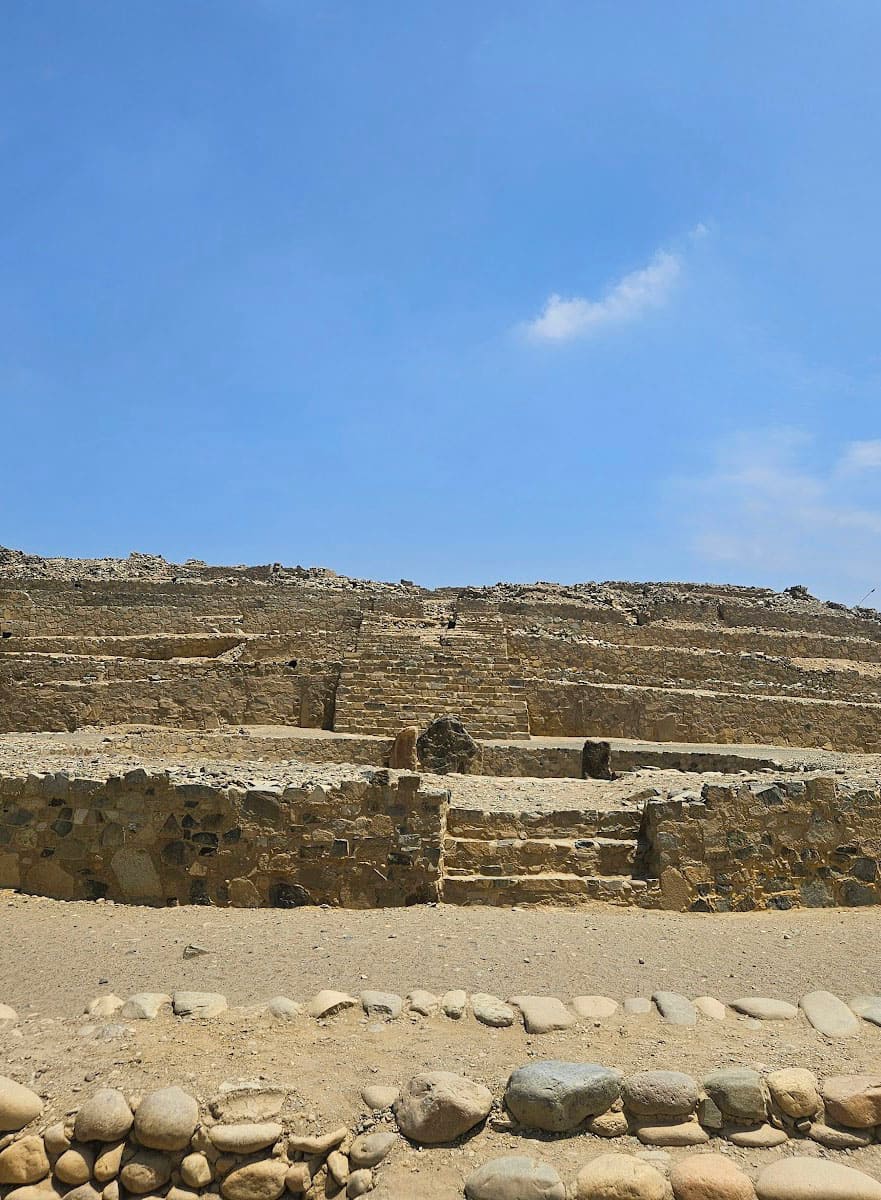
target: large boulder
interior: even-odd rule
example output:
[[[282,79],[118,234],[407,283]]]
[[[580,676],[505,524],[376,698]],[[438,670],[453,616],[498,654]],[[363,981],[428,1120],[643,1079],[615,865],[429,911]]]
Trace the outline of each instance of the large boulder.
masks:
[[[599,1065],[549,1060],[530,1064],[514,1071],[510,1077],[505,1091],[505,1104],[517,1121],[525,1127],[552,1132],[572,1131],[589,1118],[604,1112],[620,1097],[622,1074]]]
[[[470,763],[478,754],[478,745],[467,732],[459,719],[449,716],[436,718],[419,737],[416,744],[419,761],[425,771],[438,774],[457,773],[466,773]]]
[[[466,1179],[464,1187],[467,1200],[565,1200],[566,1190],[557,1172],[550,1164],[540,1163],[528,1156],[510,1155],[494,1159],[482,1165]]]
[[[812,1117],[819,1111],[821,1103],[816,1078],[807,1068],[781,1068],[769,1074],[766,1079],[772,1100],[785,1115],[795,1119],[802,1119]]]
[[[492,1094],[487,1088],[463,1076],[443,1071],[432,1071],[418,1074],[411,1079],[394,1105],[394,1113],[402,1133],[416,1143],[434,1145],[452,1141],[474,1127],[486,1118],[492,1105]]]

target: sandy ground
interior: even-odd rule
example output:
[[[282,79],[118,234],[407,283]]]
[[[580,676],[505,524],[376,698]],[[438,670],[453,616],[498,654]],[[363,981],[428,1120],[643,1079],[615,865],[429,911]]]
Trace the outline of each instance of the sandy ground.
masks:
[[[19,1009],[18,1031],[0,1036],[0,1071],[37,1087],[47,1098],[47,1119],[66,1111],[93,1088],[111,1084],[135,1092],[178,1081],[206,1100],[223,1079],[262,1077],[290,1085],[289,1118],[311,1128],[372,1123],[359,1097],[366,1082],[400,1084],[421,1068],[463,1071],[501,1095],[510,1070],[536,1057],[600,1062],[627,1071],[666,1066],[700,1075],[724,1064],[808,1065],[821,1076],[877,1069],[881,1031],[867,1024],[857,1040],[829,1042],[803,1020],[757,1026],[738,1017],[681,1030],[650,1018],[616,1016],[605,1023],[542,1036],[528,1036],[521,1027],[491,1031],[469,1017],[370,1023],[356,1010],[320,1024],[305,1017],[279,1024],[259,1010],[276,993],[304,1000],[326,985],[356,992],[372,986],[404,993],[415,986],[513,993],[645,995],[660,987],[730,999],[753,991],[795,1000],[808,989],[825,986],[845,996],[879,989],[876,946],[881,929],[881,911],[846,910],[713,916],[589,908],[579,910],[430,907],[360,912],[307,908],[297,910],[167,909],[61,902],[3,892],[0,896],[0,1000]],[[499,1111],[483,1130],[459,1146],[422,1151],[401,1142],[379,1174],[378,1200],[461,1197],[462,1180],[477,1164],[497,1154],[523,1152],[552,1162],[568,1181],[591,1156],[613,1149],[642,1152],[635,1138],[608,1143],[584,1134],[560,1138],[525,1137],[511,1130]],[[118,1041],[95,1040],[81,1011],[96,993],[178,989],[221,990],[235,1007],[214,1021],[186,1022],[166,1014],[153,1022],[132,1022]],[[881,1146],[837,1156],[800,1140],[782,1151],[833,1157],[881,1177]],[[731,1156],[752,1172],[783,1152],[730,1149]],[[183,950],[195,942],[210,953],[185,960]]]
[[[596,904],[575,909],[435,906],[360,911],[324,908],[241,910],[190,906],[156,909],[99,902],[64,902],[0,891],[0,1000],[20,1009],[37,1001],[41,1011],[52,1016],[72,1015],[104,986],[124,996],[138,990],[198,989],[224,991],[231,1003],[248,1004],[278,993],[301,999],[326,986],[354,989],[377,987],[404,993],[411,988],[485,990],[503,995],[514,993],[648,995],[657,987],[678,990],[690,995],[713,994],[726,1001],[754,991],[795,1001],[805,992],[822,986],[845,996],[881,991],[876,947],[881,936],[881,909],[842,909],[707,915],[649,911]],[[182,959],[183,948],[193,942],[211,951],[200,958]]]

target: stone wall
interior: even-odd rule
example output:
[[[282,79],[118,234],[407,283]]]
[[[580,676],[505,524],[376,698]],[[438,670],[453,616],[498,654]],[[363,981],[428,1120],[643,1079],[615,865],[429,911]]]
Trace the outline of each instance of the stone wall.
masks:
[[[650,802],[645,812],[646,864],[649,874],[660,879],[663,908],[698,911],[748,911],[764,908],[788,909],[794,906],[873,905],[881,902],[879,863],[881,856],[881,792],[876,788],[839,790],[833,776],[745,783],[733,786],[705,785],[700,794]]]
[[[283,663],[230,663],[209,659],[147,664],[141,660],[115,660],[21,655],[0,660],[0,732],[73,730],[83,726],[128,723],[148,723],[187,727],[214,727],[224,724],[278,724],[319,728],[332,726],[334,697],[339,665],[298,660],[296,668]]]
[[[351,907],[402,905],[437,900],[447,793],[422,788],[419,776],[365,771],[359,777],[324,786],[307,782],[282,789],[181,781],[167,772],[137,770],[103,779],[72,777],[63,772],[0,778],[0,886],[66,899],[101,898],[145,904],[204,903],[250,907],[329,903]]]
[[[616,737],[665,741],[774,744],[808,747],[833,747],[842,751],[871,752],[881,751],[881,705],[876,704],[682,689],[527,678],[524,693],[529,709],[531,732],[536,735],[557,736]]]

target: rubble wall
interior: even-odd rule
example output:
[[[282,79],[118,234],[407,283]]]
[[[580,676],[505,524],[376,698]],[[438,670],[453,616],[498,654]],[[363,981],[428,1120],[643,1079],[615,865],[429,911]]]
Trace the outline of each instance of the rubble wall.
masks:
[[[0,886],[63,899],[103,898],[140,904],[203,903],[249,907],[329,903],[354,908],[403,905],[437,900],[447,792],[422,788],[420,776],[367,771],[360,778],[274,789],[179,781],[168,773],[138,769],[102,780],[70,776],[64,772],[0,778]]]

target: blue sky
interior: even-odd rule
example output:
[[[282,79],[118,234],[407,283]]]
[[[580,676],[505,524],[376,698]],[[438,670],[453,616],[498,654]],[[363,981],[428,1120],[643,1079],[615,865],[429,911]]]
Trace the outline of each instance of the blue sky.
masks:
[[[42,553],[94,556],[144,550],[179,559],[324,564],[346,573],[435,584],[545,579],[696,579],[808,587],[851,604],[881,580],[881,243],[880,232],[881,6],[874,0],[708,3],[704,0],[393,3],[389,0],[9,0],[0,22],[0,543]]]

